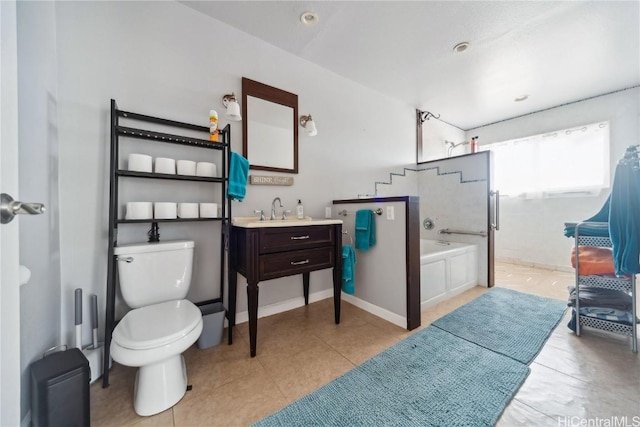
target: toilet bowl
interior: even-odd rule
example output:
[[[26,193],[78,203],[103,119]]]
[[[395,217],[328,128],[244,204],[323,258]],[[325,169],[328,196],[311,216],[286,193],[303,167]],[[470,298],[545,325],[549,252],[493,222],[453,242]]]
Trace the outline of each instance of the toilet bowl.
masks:
[[[185,298],[190,286],[194,243],[189,241],[180,241],[119,246],[114,249],[118,266],[121,293],[126,303],[133,309],[124,316],[113,330],[110,349],[113,360],[120,364],[138,368],[134,391],[134,408],[137,415],[147,416],[159,413],[175,405],[185,395],[187,384],[187,370],[182,353],[198,340],[203,328],[202,314],[199,308]]]
[[[123,365],[139,368],[136,379],[136,387],[134,401],[134,408],[137,414],[145,416],[156,414],[176,404],[185,394],[187,383],[186,368],[182,354],[188,348],[200,337],[203,325],[201,312],[194,304],[187,300],[179,300],[152,305],[130,311],[119,323],[113,333],[111,345],[111,354],[114,360]]]

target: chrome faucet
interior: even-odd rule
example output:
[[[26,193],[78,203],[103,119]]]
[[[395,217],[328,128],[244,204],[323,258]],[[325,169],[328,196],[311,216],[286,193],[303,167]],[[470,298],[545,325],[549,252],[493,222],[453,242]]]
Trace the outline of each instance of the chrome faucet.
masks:
[[[276,209],[275,202],[278,201],[280,205],[281,209],[282,208],[284,207],[280,198],[278,197],[277,197],[273,199],[272,204],[271,211],[271,215],[270,219],[272,220],[276,220]]]

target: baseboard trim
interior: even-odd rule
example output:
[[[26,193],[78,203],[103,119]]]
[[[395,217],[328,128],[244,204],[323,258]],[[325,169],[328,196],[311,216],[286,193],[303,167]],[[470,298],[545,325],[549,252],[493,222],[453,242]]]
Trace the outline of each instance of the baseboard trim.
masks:
[[[348,294],[342,293],[341,299],[374,315],[390,322],[402,328],[406,329],[407,325],[407,318],[392,312]],[[266,317],[304,306],[304,297],[299,297],[265,306],[258,307],[258,318]],[[309,303],[315,302],[329,298],[333,298],[333,289],[327,289],[309,295]],[[248,311],[244,311],[236,313],[236,325],[243,323],[248,322]],[[228,326],[226,320],[224,325]]]
[[[517,259],[509,258],[496,257],[496,262],[500,262],[508,264],[512,264],[522,266],[537,268],[555,271],[568,272],[573,272],[574,270],[571,266],[563,266],[548,264],[544,264],[532,262],[525,261]]]
[[[285,301],[279,302],[265,306],[260,306],[258,309],[258,318],[266,317],[283,312],[304,306],[305,306],[304,297],[297,297]],[[309,294],[309,303],[316,302],[325,299],[333,297],[333,288]],[[248,311],[247,310],[236,313],[236,325],[242,323],[248,322]]]
[[[374,315],[390,322],[404,329],[407,329],[407,318],[375,305],[360,299],[354,296],[342,293],[342,299],[345,301]]]

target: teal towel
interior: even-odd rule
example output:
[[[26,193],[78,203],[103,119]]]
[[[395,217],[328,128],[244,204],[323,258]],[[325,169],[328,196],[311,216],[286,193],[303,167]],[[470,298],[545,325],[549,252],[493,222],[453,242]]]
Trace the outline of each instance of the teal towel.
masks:
[[[590,236],[609,237],[609,231],[608,227],[602,227],[595,224],[591,225],[587,224],[580,227],[580,234],[584,236]],[[600,211],[590,218],[582,221],[586,222],[600,222],[605,223],[609,222],[609,216],[611,197],[611,193],[603,205]],[[575,232],[576,222],[565,223],[564,235],[571,238],[575,237]]]
[[[640,210],[640,171],[635,168],[636,164],[628,162],[619,162],[615,172],[613,184],[610,196],[609,227],[609,232],[612,245],[614,265],[616,276],[640,274],[640,222],[637,217]]]
[[[348,294],[353,295],[355,291],[355,273],[356,255],[355,250],[351,245],[346,245],[342,247],[342,288],[343,292]]]
[[[376,244],[376,235],[374,213],[369,209],[363,209],[356,212],[355,224],[356,248],[363,251],[366,251]]]
[[[243,201],[246,194],[246,188],[249,166],[248,160],[242,156],[234,152],[231,152],[231,156],[229,168],[229,180],[227,194],[228,199]]]

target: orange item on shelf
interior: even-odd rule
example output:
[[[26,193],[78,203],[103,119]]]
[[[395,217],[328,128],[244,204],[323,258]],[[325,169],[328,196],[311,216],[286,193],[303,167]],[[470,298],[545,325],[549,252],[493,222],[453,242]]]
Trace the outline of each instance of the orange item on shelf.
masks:
[[[615,269],[613,263],[612,249],[608,248],[588,246],[579,246],[579,275],[594,275],[615,274]],[[576,265],[575,256],[575,245],[571,251],[571,264],[574,269]]]
[[[210,141],[218,142],[218,116],[216,111],[211,109],[209,117],[210,121]]]

